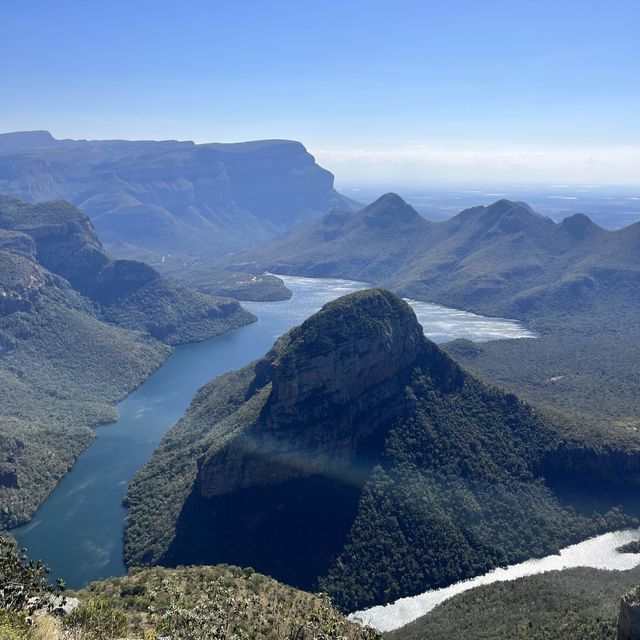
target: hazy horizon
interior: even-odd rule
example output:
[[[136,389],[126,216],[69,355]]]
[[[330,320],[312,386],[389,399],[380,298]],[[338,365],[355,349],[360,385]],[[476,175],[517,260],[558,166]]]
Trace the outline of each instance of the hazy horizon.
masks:
[[[494,182],[509,183],[638,184],[640,177],[640,89],[638,85],[640,4],[630,0],[580,3],[578,8],[544,0],[533,5],[495,0],[484,4],[467,0],[420,2],[401,0],[391,12],[385,2],[343,3],[332,0],[312,7],[282,0],[265,5],[248,1],[221,6],[195,0],[182,7],[166,2],[87,4],[73,0],[55,5],[32,0],[0,8],[0,56],[13,62],[3,68],[2,128],[7,131],[47,129],[60,138],[182,139],[203,142],[282,138],[302,141],[319,162],[345,182],[445,183]]]

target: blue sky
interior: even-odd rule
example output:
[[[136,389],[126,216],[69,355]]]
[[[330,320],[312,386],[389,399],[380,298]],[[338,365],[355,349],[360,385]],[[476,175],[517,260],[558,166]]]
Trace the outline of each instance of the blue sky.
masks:
[[[47,128],[58,137],[180,138],[201,141],[231,141],[262,138],[300,139],[342,182],[501,182],[640,183],[640,0],[495,0],[349,1],[211,0],[100,2],[4,0],[0,7],[0,130]]]

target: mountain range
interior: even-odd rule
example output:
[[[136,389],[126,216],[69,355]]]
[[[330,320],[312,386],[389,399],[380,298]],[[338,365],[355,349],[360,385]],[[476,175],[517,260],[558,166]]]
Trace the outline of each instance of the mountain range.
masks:
[[[90,216],[101,239],[114,256],[140,258],[160,267],[174,269],[272,238],[295,223],[323,213],[336,206],[350,206],[350,202],[333,189],[333,174],[318,166],[301,143],[284,140],[269,140],[232,144],[196,144],[187,141],[57,140],[46,130],[0,134],[0,191],[32,202],[56,199],[67,199],[79,206]]]
[[[0,472],[0,527],[14,526],[26,520],[93,437],[92,426],[114,420],[113,404],[145,379],[170,354],[171,345],[205,339],[256,319],[233,300],[213,297],[166,280],[146,264],[129,260],[114,260],[106,254],[87,215],[69,203],[60,201],[31,204],[14,198],[0,196]]]
[[[605,430],[572,431],[571,426],[472,376],[425,336],[410,306],[388,291],[374,288],[337,299],[279,339],[262,359],[213,381],[198,392],[183,419],[167,433],[150,461],[140,470],[129,489],[125,555],[129,566],[230,563],[253,567],[297,587],[327,591],[343,610],[353,610],[403,597],[482,573],[493,567],[550,552],[609,527],[635,522],[634,499],[640,483],[640,441],[636,432],[614,436]],[[580,509],[569,498],[571,487],[581,487]]]
[[[470,208],[443,222],[429,222],[397,195],[389,193],[359,211],[335,210],[318,219],[300,225],[265,246],[244,253],[234,261],[234,268],[297,275],[350,278],[386,286],[404,295],[481,313],[529,319],[584,312],[614,303],[628,309],[635,305],[640,293],[640,222],[616,231],[608,231],[595,224],[585,215],[575,214],[558,223],[535,212],[525,203],[500,200],[491,205]]]

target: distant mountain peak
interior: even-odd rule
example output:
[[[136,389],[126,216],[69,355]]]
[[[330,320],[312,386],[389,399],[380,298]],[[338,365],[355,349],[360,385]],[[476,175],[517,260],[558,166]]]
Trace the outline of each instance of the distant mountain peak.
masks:
[[[426,222],[419,213],[398,195],[394,193],[387,193],[382,196],[362,210],[364,219],[369,221],[370,226],[387,227],[399,222],[406,223],[411,223],[415,221],[426,223]]]
[[[32,131],[25,131],[0,133],[0,150],[5,152],[22,151],[28,149],[37,149],[49,146],[56,143],[56,140],[49,131],[43,130],[34,130]]]
[[[486,207],[487,211],[490,211],[499,216],[506,215],[529,215],[541,219],[545,217],[533,210],[527,203],[517,201],[513,201],[506,199],[501,199]]]
[[[561,223],[561,227],[567,230],[573,237],[581,237],[587,234],[595,232],[600,232],[604,231],[601,227],[593,222],[587,215],[581,213],[577,213],[563,219]]]

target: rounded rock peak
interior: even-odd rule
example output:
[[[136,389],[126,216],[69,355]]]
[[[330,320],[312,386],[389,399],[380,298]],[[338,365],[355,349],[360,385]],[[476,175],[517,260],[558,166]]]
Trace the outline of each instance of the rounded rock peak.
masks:
[[[425,222],[417,211],[407,203],[398,195],[394,193],[387,193],[382,196],[362,210],[365,220],[377,226],[381,226],[385,227],[395,222],[399,222],[410,223],[414,221]]]
[[[602,229],[592,221],[587,215],[581,213],[577,213],[562,219],[561,226],[573,235],[583,235],[589,232]]]

